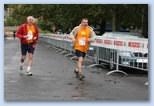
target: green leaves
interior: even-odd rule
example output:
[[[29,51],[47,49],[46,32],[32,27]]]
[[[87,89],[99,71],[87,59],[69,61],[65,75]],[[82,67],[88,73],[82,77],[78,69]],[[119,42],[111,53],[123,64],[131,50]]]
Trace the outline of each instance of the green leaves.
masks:
[[[121,25],[122,27],[128,28],[133,25],[134,26],[140,28],[142,28],[144,22],[147,17],[143,17],[148,10],[146,9],[148,5],[144,4],[20,4],[16,5],[10,4],[12,5],[5,5],[5,9],[9,8],[13,8],[13,12],[11,15],[12,18],[18,22],[15,23],[19,24],[24,22],[27,16],[32,15],[37,18],[38,18],[38,24],[42,30],[48,30],[52,32],[53,27],[56,27],[56,31],[60,29],[63,31],[61,32],[67,32],[75,26],[80,24],[81,19],[85,17],[88,18],[91,25],[98,25],[102,26],[100,30],[103,30],[105,23],[112,23],[112,30],[117,31]]]

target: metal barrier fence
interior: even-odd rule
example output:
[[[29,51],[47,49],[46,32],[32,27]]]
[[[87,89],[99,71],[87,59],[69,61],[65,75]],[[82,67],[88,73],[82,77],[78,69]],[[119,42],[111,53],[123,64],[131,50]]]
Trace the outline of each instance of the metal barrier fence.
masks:
[[[107,75],[109,75],[115,72],[120,72],[126,75],[127,75],[127,73],[121,70],[118,69],[121,68],[128,68],[140,70],[144,71],[148,71],[148,41],[144,40],[143,41],[131,40],[124,40],[110,39],[106,39],[98,37],[96,37],[95,42],[92,43],[87,54],[87,57],[92,59],[94,60],[94,64],[89,65],[88,67],[91,67],[99,65],[105,65],[109,66],[110,70],[111,69],[113,70],[107,73]],[[57,48],[61,53],[65,53],[66,55],[64,56],[68,56],[71,55],[72,57],[74,52],[73,52],[71,40],[68,35],[60,35],[52,34],[54,35],[46,36],[41,36],[41,40],[45,41],[50,44]]]

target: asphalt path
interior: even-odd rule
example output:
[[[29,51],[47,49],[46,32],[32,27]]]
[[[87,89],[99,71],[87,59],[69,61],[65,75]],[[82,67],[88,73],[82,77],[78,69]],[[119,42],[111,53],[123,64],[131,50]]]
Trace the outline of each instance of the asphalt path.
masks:
[[[148,101],[150,96],[149,87],[144,85],[148,78],[147,74],[143,73],[129,73],[129,76],[113,75],[107,76],[108,69],[100,68],[89,68],[91,69],[84,68],[84,73],[86,77],[84,81],[80,81],[75,78],[73,71],[76,62],[67,57],[61,54],[57,53],[55,49],[50,45],[41,41],[38,44],[35,51],[33,64],[32,69],[33,76],[19,75],[20,52],[20,45],[18,40],[14,40],[8,39],[10,40],[5,39],[4,55],[5,53],[4,60],[4,99],[7,101],[77,101],[134,101]]]

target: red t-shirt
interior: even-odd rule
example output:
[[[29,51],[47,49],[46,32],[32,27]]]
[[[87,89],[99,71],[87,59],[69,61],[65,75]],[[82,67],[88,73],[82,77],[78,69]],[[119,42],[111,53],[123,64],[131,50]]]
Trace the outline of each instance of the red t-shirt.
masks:
[[[34,24],[30,26],[26,23],[24,24],[23,24],[20,26],[19,27],[16,33],[16,36],[20,39],[22,44],[36,43],[38,39],[39,34],[38,29],[38,27]],[[25,38],[26,35],[30,36],[27,38]]]

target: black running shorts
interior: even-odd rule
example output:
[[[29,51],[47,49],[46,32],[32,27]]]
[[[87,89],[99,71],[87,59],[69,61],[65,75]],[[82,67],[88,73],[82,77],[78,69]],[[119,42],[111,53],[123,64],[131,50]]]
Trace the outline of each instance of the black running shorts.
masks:
[[[31,53],[33,54],[35,49],[33,46],[33,44],[21,44],[21,51],[22,55],[26,55],[28,53],[26,52]]]
[[[87,54],[78,50],[75,50],[75,55],[78,57],[83,57],[83,59],[86,55]]]

